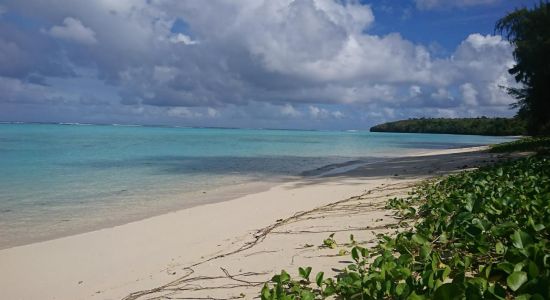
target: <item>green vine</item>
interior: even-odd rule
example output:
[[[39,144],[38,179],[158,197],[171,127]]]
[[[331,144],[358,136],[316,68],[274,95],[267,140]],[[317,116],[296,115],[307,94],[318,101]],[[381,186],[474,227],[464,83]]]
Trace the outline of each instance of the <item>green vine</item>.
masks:
[[[404,222],[414,220],[413,227],[394,236],[380,235],[378,245],[370,250],[356,245],[349,251],[354,262],[333,278],[325,278],[323,271],[316,274],[315,282],[310,282],[311,268],[300,268],[299,279],[294,279],[284,270],[263,287],[261,294],[262,300],[275,299],[323,299],[329,296],[348,299],[550,299],[550,159],[539,156],[507,162],[470,172],[465,172],[419,187],[409,197],[392,199],[387,203]],[[331,236],[323,242],[328,248],[337,243]]]

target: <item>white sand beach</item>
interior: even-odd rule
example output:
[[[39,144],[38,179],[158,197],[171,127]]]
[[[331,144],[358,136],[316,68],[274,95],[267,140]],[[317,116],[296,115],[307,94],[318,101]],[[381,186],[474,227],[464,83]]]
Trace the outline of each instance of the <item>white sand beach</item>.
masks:
[[[299,266],[313,266],[313,274],[318,271],[335,272],[331,268],[347,265],[346,256],[337,256],[342,247],[331,249],[320,247],[324,238],[333,232],[338,243],[346,243],[351,233],[359,243],[371,246],[377,233],[393,231],[390,225],[397,222],[384,207],[385,200],[405,194],[417,183],[425,178],[474,167],[496,160],[496,155],[483,152],[483,147],[426,152],[366,165],[338,174],[283,183],[262,192],[247,195],[232,200],[185,209],[135,222],[100,230],[38,243],[0,250],[0,290],[2,299],[124,299],[164,299],[161,297],[215,299],[252,298],[258,295],[263,283],[283,268],[295,275]]]

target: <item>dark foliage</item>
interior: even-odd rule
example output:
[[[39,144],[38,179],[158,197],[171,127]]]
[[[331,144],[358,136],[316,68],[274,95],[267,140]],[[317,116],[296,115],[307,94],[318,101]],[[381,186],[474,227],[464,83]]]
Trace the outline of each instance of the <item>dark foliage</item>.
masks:
[[[412,119],[386,123],[374,126],[369,130],[372,132],[392,132],[415,133],[435,133],[458,134],[485,135],[498,136],[521,135],[526,133],[525,123],[519,119],[499,118],[490,118],[483,117],[479,118],[461,118],[457,119],[441,118],[430,118]]]
[[[524,151],[537,152],[543,154],[550,153],[550,137],[527,137],[512,142],[504,143],[499,144],[491,146],[490,152],[498,153],[520,151]]]
[[[528,124],[528,132],[532,135],[550,135],[550,2],[542,1],[532,9],[523,8],[515,10],[498,21],[496,25],[496,30],[504,35],[514,46],[514,57],[516,61],[516,65],[508,71],[514,76],[517,82],[521,84],[522,88],[508,88],[508,93],[518,100],[512,107],[519,108],[518,116],[526,120]]]

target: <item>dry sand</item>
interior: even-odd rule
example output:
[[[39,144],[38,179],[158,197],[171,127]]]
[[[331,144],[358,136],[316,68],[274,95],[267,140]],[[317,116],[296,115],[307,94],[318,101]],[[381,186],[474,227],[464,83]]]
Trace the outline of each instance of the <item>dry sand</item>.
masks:
[[[430,177],[489,163],[497,158],[478,147],[431,152],[365,165],[339,174],[284,183],[263,192],[247,195],[233,200],[190,208],[115,227],[28,245],[0,250],[0,299],[134,299],[227,299],[256,297],[263,283],[283,268],[295,275],[299,266],[312,266],[315,271],[334,272],[348,264],[347,257],[337,255],[344,246],[333,249],[320,247],[324,238],[333,232],[338,243],[346,243],[351,233],[361,244],[372,245],[377,233],[392,232],[391,225],[397,222],[383,206],[386,200],[393,197],[406,194],[417,181]]]

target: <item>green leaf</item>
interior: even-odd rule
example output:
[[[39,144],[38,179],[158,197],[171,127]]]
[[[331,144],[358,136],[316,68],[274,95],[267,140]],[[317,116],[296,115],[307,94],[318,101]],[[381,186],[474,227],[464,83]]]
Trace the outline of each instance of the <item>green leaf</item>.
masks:
[[[544,224],[535,224],[534,223],[533,228],[535,231],[540,231],[546,228]]]
[[[363,257],[367,257],[369,254],[369,250],[366,248],[359,247],[358,249],[360,250],[361,254]]]
[[[316,283],[318,287],[321,287],[322,285],[324,274],[324,272],[319,272],[316,276]]]
[[[324,295],[326,296],[330,296],[335,294],[336,292],[335,288],[331,285],[327,285],[326,289],[323,292]]]
[[[464,204],[464,208],[469,212],[472,212],[474,203],[474,200],[472,198],[468,198]]]
[[[427,284],[430,289],[433,289],[435,284],[434,276],[434,272],[433,274],[432,272],[428,278],[428,282]]]
[[[280,276],[280,282],[282,283],[286,283],[290,281],[290,275],[284,270],[282,270]]]
[[[470,286],[471,287],[475,287],[475,290],[481,293],[485,292],[486,288],[487,289],[488,282],[486,279],[479,277],[475,277],[477,278],[471,278],[467,281]]]
[[[351,254],[352,258],[357,262],[359,261],[359,252],[357,248],[355,246],[353,249],[352,247]]]
[[[420,247],[420,256],[423,258],[428,258],[432,250],[433,249],[429,246],[431,245],[424,245]]]
[[[439,238],[439,242],[444,244],[445,243],[449,242],[448,241],[447,232],[443,232],[440,236]]]
[[[263,287],[261,293],[261,300],[270,300],[271,298],[271,291],[269,287],[266,282]]]
[[[523,249],[528,245],[532,243],[532,239],[530,235],[529,234],[525,232],[520,230],[516,230],[512,235],[511,238],[514,246],[519,249]]]
[[[524,262],[520,262],[514,265],[514,272],[518,272],[523,270],[523,269],[526,265],[526,263]]]
[[[410,294],[407,298],[409,300],[423,300],[427,299],[426,296],[422,295],[417,295],[416,292],[414,292]]]
[[[422,245],[428,243],[428,242],[427,238],[419,234],[413,234],[412,239],[415,242],[420,245]]]
[[[500,300],[504,300],[506,295],[506,290],[499,284],[492,284],[494,285],[490,285],[488,289],[489,293],[495,297],[495,298]]]
[[[315,299],[315,295],[310,291],[306,290],[302,290],[300,294],[300,296],[301,300],[313,300]]]
[[[544,230],[542,229],[546,228],[544,224],[535,224],[535,222],[531,216],[528,218],[528,222],[534,230],[538,232],[539,231]]]
[[[306,280],[309,281],[309,276],[311,272],[312,268],[310,267],[305,268],[299,267],[298,269],[300,277],[301,277]]]
[[[514,291],[516,291],[528,280],[527,273],[523,272],[514,272],[508,276],[506,282],[507,280],[507,283],[508,287]]]
[[[465,268],[469,268],[472,263],[472,257],[470,256],[466,256],[464,257],[463,258],[463,263],[465,267]]]
[[[481,273],[484,277],[484,278],[488,279],[490,277],[492,269],[493,266],[490,263],[488,266],[484,267]]]
[[[451,300],[458,299],[462,299],[463,291],[461,287],[458,284],[454,283],[445,283],[438,288],[433,295],[432,299]]]
[[[495,248],[495,252],[500,255],[504,254],[505,252],[505,247],[500,241],[496,243]]]
[[[445,266],[445,268],[442,274],[441,278],[444,280],[449,276],[451,272],[451,268],[450,268],[447,266]]]
[[[528,271],[529,277],[534,278],[536,278],[539,274],[539,269],[537,265],[532,261],[530,261],[528,265]]]
[[[396,290],[395,291],[398,296],[401,296],[407,287],[407,284],[405,283],[400,283],[396,286]]]
[[[511,274],[514,270],[514,265],[508,262],[505,262],[497,264],[497,268],[504,271],[509,274]]]

